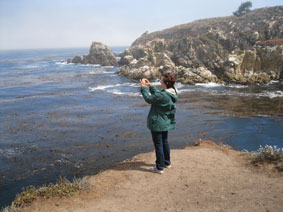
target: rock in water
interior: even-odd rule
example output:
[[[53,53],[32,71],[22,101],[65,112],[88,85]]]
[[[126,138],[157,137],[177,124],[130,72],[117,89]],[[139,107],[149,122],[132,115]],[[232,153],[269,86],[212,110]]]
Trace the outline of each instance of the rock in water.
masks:
[[[76,56],[70,61],[73,63],[81,63],[81,61],[82,61],[80,56]],[[67,62],[69,61],[68,59]]]
[[[92,64],[99,64],[103,66],[118,66],[118,61],[117,63],[116,57],[110,49],[110,48],[103,44],[99,42],[93,42],[90,48],[89,54],[84,55],[82,59],[78,56],[75,56],[72,60],[73,63]]]

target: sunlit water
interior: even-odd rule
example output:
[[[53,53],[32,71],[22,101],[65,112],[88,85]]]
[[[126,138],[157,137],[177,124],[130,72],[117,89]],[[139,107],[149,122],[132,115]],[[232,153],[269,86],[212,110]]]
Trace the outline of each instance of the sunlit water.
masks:
[[[67,58],[87,53],[88,49],[56,49],[52,50],[38,50],[4,51],[0,52],[0,189],[0,207],[10,204],[21,188],[30,185],[39,185],[55,182],[59,176],[65,176],[70,179],[74,177],[92,174],[139,153],[153,150],[150,132],[146,127],[146,117],[150,107],[141,98],[139,82],[114,74],[120,68],[110,67],[102,67],[98,65],[78,65],[65,63]],[[169,134],[171,148],[181,148],[199,139],[208,139],[221,143],[227,143],[239,150],[246,149],[250,151],[256,151],[260,145],[268,144],[283,147],[283,90],[283,85],[279,82],[272,82],[266,85],[256,85],[250,86],[236,85],[198,84],[194,86],[177,83],[180,98],[177,107],[177,128]],[[112,48],[115,53],[121,52],[124,48]]]

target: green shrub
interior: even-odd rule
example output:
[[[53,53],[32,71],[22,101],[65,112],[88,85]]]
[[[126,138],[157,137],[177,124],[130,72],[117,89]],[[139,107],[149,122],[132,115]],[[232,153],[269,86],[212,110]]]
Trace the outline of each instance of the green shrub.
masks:
[[[277,146],[273,146],[267,145],[264,147],[263,148],[260,144],[260,148],[257,151],[252,154],[252,162],[257,163],[269,162],[270,163],[274,162],[278,162],[282,160],[283,158],[283,149],[277,148]]]
[[[87,190],[89,187],[88,183],[86,179],[87,178],[77,179],[75,178],[72,183],[65,178],[60,177],[56,184],[52,184],[52,183],[47,186],[42,186],[37,188],[33,186],[31,186],[24,188],[22,192],[19,194],[17,194],[15,199],[12,203],[12,205],[2,209],[1,211],[4,212],[15,212],[20,208],[30,205],[36,198],[41,197],[45,199],[48,199],[54,197],[69,197],[73,196],[76,192],[83,190]]]

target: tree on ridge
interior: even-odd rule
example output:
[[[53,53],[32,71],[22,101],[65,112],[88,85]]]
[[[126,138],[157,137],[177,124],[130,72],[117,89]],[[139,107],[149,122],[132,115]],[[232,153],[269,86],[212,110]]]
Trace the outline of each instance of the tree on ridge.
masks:
[[[241,4],[238,9],[237,11],[233,12],[233,15],[239,17],[249,12],[251,7],[252,7],[252,3],[251,1],[247,1],[242,3]]]

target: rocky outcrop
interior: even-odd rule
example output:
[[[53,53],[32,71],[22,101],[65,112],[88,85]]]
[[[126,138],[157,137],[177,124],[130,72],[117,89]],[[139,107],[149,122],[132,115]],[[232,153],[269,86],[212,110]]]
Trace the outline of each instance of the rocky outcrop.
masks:
[[[218,82],[257,83],[263,83],[273,80],[278,80],[282,79],[283,73],[282,57],[283,53],[283,5],[278,7],[264,8],[252,11],[241,17],[229,17],[206,19],[196,21],[153,33],[145,33],[133,43],[131,47],[123,52],[119,63],[121,67],[119,74],[132,78],[139,78],[143,77],[156,78],[167,71],[173,72],[177,76],[179,81],[186,83],[207,82]]]
[[[99,64],[103,66],[118,66],[118,61],[117,63],[116,57],[110,49],[105,45],[101,43],[97,42],[93,42],[90,48],[89,54],[84,55],[82,59],[80,56],[75,56],[72,60],[68,59],[67,62],[86,64]]]
[[[223,67],[222,75],[226,81],[231,81],[235,82],[239,81],[243,83],[251,83],[255,82],[262,83],[266,83],[272,80],[278,80],[282,79],[283,67],[283,45],[278,45],[276,46],[256,46],[249,50],[240,52],[234,52],[228,56],[228,58]]]

